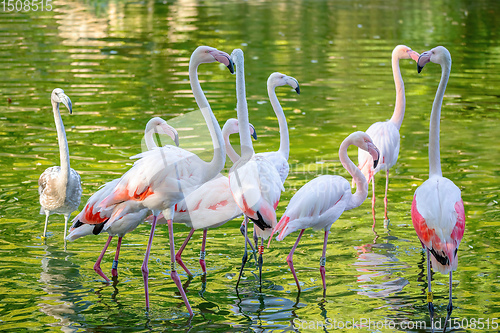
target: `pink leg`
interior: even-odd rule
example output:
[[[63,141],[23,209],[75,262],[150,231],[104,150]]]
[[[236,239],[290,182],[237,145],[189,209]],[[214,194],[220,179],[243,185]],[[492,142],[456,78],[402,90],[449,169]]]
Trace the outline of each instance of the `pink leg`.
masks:
[[[157,220],[157,215],[154,215],[154,217],[149,238],[145,256],[143,263],[141,268],[143,276],[145,292],[146,308],[149,309],[149,300],[148,279],[149,274],[148,263],[149,257],[153,239],[154,237],[155,228]]]
[[[107,241],[101,253],[93,267],[96,273],[105,279],[108,284],[110,281],[107,277],[103,272],[100,267],[101,262],[106,251],[113,237],[114,236],[109,236]]]
[[[375,201],[376,201],[375,197],[375,193],[374,176],[371,170],[370,172],[372,187],[372,209],[373,223],[372,228],[374,231],[376,222],[375,213]]]
[[[171,277],[172,279],[175,283],[182,297],[190,315],[193,316],[193,312],[183,288],[182,287],[181,282],[176,270],[175,269],[175,250],[173,230],[172,219],[167,220],[167,221],[169,232],[170,253],[171,259]]]
[[[118,275],[117,271],[119,254],[122,240],[122,237],[119,237],[118,239],[117,250],[116,248],[115,258],[113,262],[112,269],[112,276],[118,276]]]
[[[206,254],[205,250],[207,233],[207,229],[206,228],[203,232],[202,247],[200,253],[200,257],[199,262],[203,272],[203,274],[206,274],[206,269],[205,258]]]
[[[324,240],[324,242],[322,256],[320,259],[320,271],[322,279],[324,292],[325,290],[326,292],[326,282],[325,278],[326,272],[325,273],[326,255],[326,250],[329,232],[330,231],[325,231]]]
[[[386,179],[385,196],[384,201],[385,211],[385,215],[384,226],[387,226],[389,222],[388,213],[387,215],[388,198],[387,198],[389,179],[389,170],[387,170],[386,173]]]
[[[295,243],[286,259],[289,266],[294,277],[299,293],[301,290],[298,279],[296,275],[293,263],[293,254],[296,249],[301,238],[305,230],[306,229],[302,229],[300,232],[298,237]]]
[[[192,277],[193,276],[192,274],[185,265],[182,260],[181,255],[183,251],[188,243],[192,236],[195,231],[195,229],[191,229],[190,233],[189,233],[179,250],[175,256],[175,259],[178,264],[183,268],[188,275],[188,276]]]

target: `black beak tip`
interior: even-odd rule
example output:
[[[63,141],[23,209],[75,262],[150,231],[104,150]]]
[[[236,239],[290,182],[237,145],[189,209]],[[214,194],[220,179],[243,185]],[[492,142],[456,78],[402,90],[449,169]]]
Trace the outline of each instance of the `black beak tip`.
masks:
[[[417,67],[418,73],[422,73],[421,72],[423,68],[424,67],[422,67],[417,64]]]
[[[253,140],[257,140],[257,133],[254,131],[252,135],[252,137],[255,139]]]
[[[379,160],[377,159],[378,160],[374,160],[374,163],[373,168],[375,169],[377,167]]]
[[[296,94],[300,94],[300,89],[299,85],[296,89],[295,87],[295,91],[298,93]]]
[[[231,59],[230,58],[229,65],[228,63],[227,67],[232,75],[233,73],[234,75],[235,70],[234,72],[234,65]]]

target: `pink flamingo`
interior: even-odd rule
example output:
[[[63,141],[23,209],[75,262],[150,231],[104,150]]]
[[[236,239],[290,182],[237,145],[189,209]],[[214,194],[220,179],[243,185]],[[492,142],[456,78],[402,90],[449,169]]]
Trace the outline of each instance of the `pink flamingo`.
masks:
[[[55,88],[51,94],[51,100],[58,138],[60,158],[60,166],[49,167],[43,172],[38,181],[39,202],[41,206],[40,213],[46,215],[43,237],[45,238],[46,234],[49,216],[52,214],[63,214],[65,219],[64,238],[66,239],[67,225],[70,214],[77,209],[80,203],[82,191],[81,184],[81,179],[78,173],[70,167],[70,161],[68,145],[65,131],[59,109],[60,103],[63,103],[68,109],[71,115],[72,111],[72,104],[70,99],[61,88]]]
[[[172,221],[176,204],[188,194],[204,183],[217,176],[224,166],[226,153],[220,127],[201,88],[197,74],[197,68],[202,63],[211,63],[217,61],[227,66],[233,73],[233,64],[228,54],[207,46],[200,46],[192,54],[189,66],[189,74],[192,90],[199,108],[206,122],[211,135],[214,148],[214,155],[211,162],[205,162],[196,155],[180,148],[171,146],[166,146],[137,155],[140,159],[136,161],[132,168],[124,174],[112,194],[101,202],[100,207],[104,207],[129,200],[139,201],[145,207],[153,211],[154,218],[152,224],[146,252],[142,267],[146,299],[146,307],[149,308],[148,276],[149,275],[148,262],[158,215],[162,212],[167,221],[168,226],[171,261],[171,277],[175,283],[191,316],[194,314],[181,284],[180,279],[175,268],[175,248]]]
[[[231,195],[228,178],[221,174],[207,182],[186,196],[184,200],[175,205],[174,223],[182,223],[191,228],[190,232],[175,256],[177,262],[186,272],[189,276],[193,276],[182,260],[181,255],[195,231],[201,229],[203,230],[202,248],[200,252],[200,257],[199,262],[204,275],[206,274],[205,251],[207,232],[208,228],[216,228],[237,217],[243,214]],[[239,132],[237,119],[232,118],[227,120],[223,127],[222,132],[225,142],[227,155],[233,163],[237,161],[239,157],[232,147],[229,141],[229,136]],[[157,224],[163,224],[167,222],[161,213],[157,220]],[[250,124],[251,135],[257,140],[256,133],[254,127]]]
[[[418,60],[419,54],[407,46],[403,45],[397,45],[392,52],[392,66],[394,79],[396,90],[396,99],[394,112],[390,120],[383,122],[376,122],[369,127],[366,132],[372,139],[375,145],[379,148],[381,156],[377,168],[372,167],[373,161],[370,155],[361,149],[358,150],[358,157],[359,167],[367,179],[368,183],[372,182],[372,208],[373,222],[372,229],[375,229],[375,192],[374,175],[381,170],[385,170],[386,174],[386,180],[384,204],[385,210],[385,218],[384,225],[387,226],[389,222],[387,211],[387,206],[388,202],[387,195],[389,180],[389,170],[397,161],[399,153],[400,143],[400,135],[399,131],[403,121],[405,110],[405,98],[404,83],[402,78],[399,64],[399,60],[404,59],[409,59]]]
[[[432,301],[430,260],[434,269],[444,274],[449,273],[449,303],[447,307],[447,317],[445,321],[444,331],[452,312],[452,271],[457,270],[458,260],[457,250],[464,234],[465,222],[465,215],[463,202],[460,189],[450,180],[442,176],[440,157],[439,135],[441,107],[451,68],[451,57],[449,51],[444,46],[438,46],[429,51],[422,53],[417,63],[419,73],[427,62],[433,62],[442,66],[442,75],[432,107],[429,132],[429,178],[415,192],[411,210],[413,225],[420,240],[427,253],[428,287],[428,294],[427,298],[431,321],[433,320],[434,309]]]
[[[293,260],[293,254],[306,228],[312,227],[314,230],[325,229],[322,257],[320,259],[320,270],[322,278],[324,292],[326,292],[325,270],[326,258],[326,249],[329,231],[333,223],[340,217],[343,212],[360,206],[366,198],[368,193],[368,183],[363,174],[349,158],[346,151],[350,145],[354,145],[369,153],[376,169],[379,158],[379,151],[367,133],[359,131],[351,134],[340,145],[339,154],[340,160],[343,166],[353,178],[356,185],[356,192],[352,195],[350,183],[342,176],[322,175],[310,181],[300,188],[292,198],[284,214],[277,225],[273,228],[272,233],[281,231],[277,238],[278,242],[282,240],[289,234],[297,230],[301,230],[298,237],[287,258],[287,262],[293,275],[299,291],[301,290],[299,282],[294,269]]]
[[[149,210],[136,201],[126,201],[110,207],[106,209],[99,209],[99,205],[102,200],[112,193],[120,179],[116,179],[107,183],[89,198],[83,210],[74,219],[67,240],[73,241],[81,237],[92,234],[98,235],[103,231],[107,231],[109,235],[108,239],[99,257],[94,265],[94,270],[109,283],[110,281],[101,269],[100,265],[104,255],[113,237],[118,235],[118,242],[112,268],[112,276],[117,277],[118,259],[123,236],[134,230],[145,218]],[[166,121],[158,117],[154,117],[147,123],[145,131],[145,141],[148,151],[157,147],[153,137],[154,133],[165,134],[170,136],[177,146],[179,145],[178,133],[172,126],[168,125]]]
[[[247,239],[247,223],[249,218],[259,227],[255,229],[257,237],[261,238],[262,242],[259,248],[259,278],[261,282],[262,266],[263,240],[269,238],[272,229],[276,224],[276,209],[281,194],[284,190],[280,175],[273,164],[265,156],[255,154],[250,136],[248,114],[248,110],[245,93],[244,61],[242,49],[234,49],[231,55],[236,66],[237,113],[238,117],[241,152],[241,158],[234,164],[229,173],[229,181],[231,192],[235,201],[245,215],[244,228],[245,239]],[[237,289],[248,256],[247,251],[247,241],[245,241],[245,249],[241,267],[236,287]]]

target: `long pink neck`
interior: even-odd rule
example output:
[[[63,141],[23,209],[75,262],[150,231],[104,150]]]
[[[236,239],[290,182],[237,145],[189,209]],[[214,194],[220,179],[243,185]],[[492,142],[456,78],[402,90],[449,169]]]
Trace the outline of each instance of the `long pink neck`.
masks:
[[[400,129],[404,118],[405,110],[405,93],[404,84],[401,73],[399,63],[399,58],[397,54],[393,54],[392,59],[392,66],[396,92],[396,99],[394,112],[390,120],[396,126],[398,130]]]
[[[197,104],[205,120],[212,139],[214,150],[214,155],[211,161],[207,163],[207,167],[203,175],[205,180],[209,180],[216,176],[223,168],[225,163],[226,153],[223,139],[220,127],[203,92],[198,79],[198,67],[200,62],[195,59],[197,58],[192,56],[189,65],[189,75],[191,87]]]
[[[430,121],[429,136],[429,177],[434,176],[432,175],[442,176],[442,173],[440,159],[440,118],[443,99],[450,73],[451,68],[451,64],[445,61],[442,65],[442,75],[433,104]]]
[[[284,156],[286,160],[288,160],[290,147],[289,140],[289,136],[287,123],[285,115],[277,97],[275,90],[276,86],[268,82],[267,86],[270,102],[277,117],[278,118],[280,135],[280,145],[279,152]]]
[[[356,185],[356,192],[351,196],[351,200],[347,205],[346,210],[350,210],[359,206],[366,200],[368,193],[368,185],[367,181],[365,177],[361,171],[351,160],[348,156],[347,151],[348,147],[352,144],[349,137],[343,141],[339,149],[339,157],[341,162],[343,166],[349,173],[353,178]]]

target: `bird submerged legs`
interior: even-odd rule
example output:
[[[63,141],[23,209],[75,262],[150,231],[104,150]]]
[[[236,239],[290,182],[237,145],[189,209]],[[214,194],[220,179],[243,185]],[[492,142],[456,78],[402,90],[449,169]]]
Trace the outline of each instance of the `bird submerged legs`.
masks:
[[[450,271],[449,276],[449,303],[447,307],[447,316],[445,320],[444,326],[443,333],[446,331],[448,321],[450,320],[451,314],[453,309],[452,300],[452,271]]]
[[[375,193],[375,186],[374,175],[373,171],[370,170],[369,173],[369,180],[371,177],[372,191],[372,212],[373,222],[372,229],[375,233],[376,216],[375,218],[375,200],[376,202]]]
[[[149,257],[155,230],[157,219],[159,212],[156,212],[153,214],[154,218],[151,226],[151,230],[149,238],[145,256],[141,269],[142,271],[144,283],[145,293],[146,309],[149,309],[149,300],[148,279],[149,274],[148,263]]]
[[[110,283],[110,281],[106,275],[105,275],[100,266],[101,262],[106,251],[113,237],[114,236],[109,236],[108,239],[103,248],[100,255],[97,260],[93,267],[96,273],[105,279],[106,283]]]
[[[264,241],[262,237],[261,240],[261,244],[262,245],[258,246],[259,259],[258,257],[259,276],[259,292],[261,292],[262,286],[262,273],[263,259],[264,245]]]
[[[322,256],[320,259],[320,271],[322,279],[323,287],[323,295],[325,298],[326,294],[326,278],[325,280],[326,274],[325,266],[326,264],[326,251],[328,238],[329,234],[329,230],[325,230],[324,241]]]
[[[248,259],[247,246],[247,242],[249,245],[249,243],[247,235],[248,229],[247,231],[248,222],[248,218],[245,214],[244,223],[243,221],[244,227],[244,235],[245,241],[244,254],[242,258],[242,263],[237,281],[236,285],[236,289],[237,291],[238,287],[242,274],[244,267]]]
[[[387,228],[389,228],[388,227],[390,220],[388,217],[388,200],[387,193],[388,195],[389,176],[389,169],[387,169],[386,172],[386,184],[385,189],[384,206],[385,210],[384,219],[384,227]]]
[[[293,261],[293,254],[296,249],[301,238],[305,230],[306,229],[302,229],[300,232],[298,237],[295,243],[287,257],[286,260],[289,266],[295,280],[298,290],[299,294],[301,291],[301,290],[299,282],[294,268]]]
[[[433,296],[431,288],[431,279],[432,275],[431,273],[430,256],[430,252],[428,248],[427,249],[427,264],[428,282],[428,286],[427,299],[429,311],[432,330],[434,333],[434,323],[433,319],[434,315]]]
[[[185,265],[182,260],[181,256],[183,251],[187,245],[193,234],[195,230],[195,229],[191,228],[190,232],[184,241],[182,245],[176,254],[175,257],[176,262],[179,264],[188,275],[189,278],[192,278],[193,275]]]

